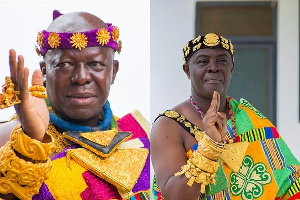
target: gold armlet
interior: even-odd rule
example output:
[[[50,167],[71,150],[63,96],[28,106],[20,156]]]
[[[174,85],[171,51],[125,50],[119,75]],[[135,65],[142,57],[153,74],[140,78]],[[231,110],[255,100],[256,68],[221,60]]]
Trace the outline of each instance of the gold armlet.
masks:
[[[18,125],[12,130],[10,141],[13,148],[24,156],[30,158],[34,160],[38,160],[42,161],[47,160],[49,156],[53,153],[55,149],[55,145],[54,138],[50,135],[48,135],[52,138],[50,143],[43,143],[37,140],[33,139],[26,135],[20,125]]]
[[[32,198],[32,196],[38,193],[41,186],[44,181],[49,177],[51,169],[51,162],[49,158],[45,161],[41,162],[37,161],[35,163],[24,161],[26,160],[21,159],[16,155],[10,142],[7,142],[4,146],[0,148],[0,193],[5,194],[12,193],[20,199],[28,200]]]
[[[29,90],[30,94],[33,96],[38,97],[36,98],[41,98],[45,99],[47,98],[46,89],[44,86],[38,85],[34,85],[30,87]]]

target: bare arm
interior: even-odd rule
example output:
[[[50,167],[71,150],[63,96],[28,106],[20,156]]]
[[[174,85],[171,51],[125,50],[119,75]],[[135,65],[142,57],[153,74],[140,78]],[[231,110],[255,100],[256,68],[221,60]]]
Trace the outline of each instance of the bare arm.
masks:
[[[172,120],[167,118],[161,117],[155,123],[152,128],[151,133],[151,157],[153,166],[156,176],[158,184],[162,192],[162,196],[167,200],[183,200],[181,199],[190,200],[188,199],[195,200],[199,196],[200,192],[200,184],[194,184],[191,188],[187,184],[188,179],[183,175],[178,176],[174,177],[174,173],[179,172],[181,167],[187,163],[187,158],[183,139],[182,134],[187,134],[184,129],[179,126],[176,122]]]

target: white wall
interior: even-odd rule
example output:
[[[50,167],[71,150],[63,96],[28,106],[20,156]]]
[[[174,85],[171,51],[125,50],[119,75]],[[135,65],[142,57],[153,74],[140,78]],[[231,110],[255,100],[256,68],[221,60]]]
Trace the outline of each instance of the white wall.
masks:
[[[171,107],[188,98],[190,94],[190,87],[189,82],[182,70],[182,55],[181,50],[188,40],[194,38],[195,8],[196,0],[151,0],[151,97],[151,123],[158,114]],[[300,138],[299,109],[298,103],[299,89],[299,76],[298,78],[299,60],[299,19],[298,0],[278,0],[278,26],[277,79],[277,122],[279,131],[296,157],[300,160],[300,149],[299,144]]]
[[[115,115],[120,117],[136,108],[150,121],[150,17],[150,0],[97,0],[66,1],[68,0],[58,1],[54,0],[48,1],[24,1],[20,0],[14,1],[0,1],[0,23],[1,27],[0,36],[1,43],[0,54],[0,64],[1,68],[0,75],[0,85],[4,84],[4,77],[9,75],[8,52],[10,48],[14,49],[25,58],[25,66],[30,68],[30,73],[39,68],[39,62],[42,58],[36,55],[34,47],[37,34],[41,30],[46,29],[52,20],[52,11],[56,9],[64,13],[76,11],[87,11],[99,17],[106,22],[110,22],[119,27],[120,31],[120,38],[123,42],[123,46],[121,54],[116,56],[120,63],[120,68],[115,81],[111,88],[109,99],[112,108]],[[13,107],[5,110],[0,110],[0,121],[8,119],[14,111]]]

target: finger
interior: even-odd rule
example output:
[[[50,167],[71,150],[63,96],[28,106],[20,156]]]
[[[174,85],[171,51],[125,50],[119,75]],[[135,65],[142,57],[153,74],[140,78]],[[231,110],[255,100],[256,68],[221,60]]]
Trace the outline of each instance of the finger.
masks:
[[[16,75],[17,67],[16,54],[15,50],[11,49],[10,51],[9,49],[9,60],[10,72],[10,76],[12,80],[12,81],[15,85],[16,81]]]
[[[19,55],[18,58],[17,67],[16,80],[15,84],[17,92],[18,91],[20,91],[21,87],[21,83],[22,85],[21,81],[23,76],[24,70],[24,60],[23,56]]]
[[[34,85],[39,85],[43,86],[43,76],[41,71],[39,70],[35,70],[32,75],[32,77],[31,84]]]
[[[224,138],[226,134],[227,130],[227,125],[226,121],[227,121],[226,115],[225,113],[217,112],[217,114],[221,120],[222,124],[222,130],[220,131],[222,135],[222,138]]]
[[[217,97],[218,93],[215,91],[214,90],[213,96],[210,107],[209,108],[207,112],[207,114],[210,112],[217,112],[218,110],[218,95]]]
[[[22,76],[20,79],[21,85],[20,89],[21,93],[21,97],[20,95],[21,100],[25,100],[29,98],[28,80],[29,74],[29,70],[28,68],[24,68]]]

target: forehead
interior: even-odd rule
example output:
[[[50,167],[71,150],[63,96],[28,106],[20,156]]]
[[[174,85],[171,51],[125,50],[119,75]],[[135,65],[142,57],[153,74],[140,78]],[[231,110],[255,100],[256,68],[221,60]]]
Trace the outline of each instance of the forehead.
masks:
[[[61,58],[70,58],[84,61],[84,60],[88,59],[87,60],[97,57],[97,58],[108,59],[113,59],[114,57],[114,53],[115,53],[113,49],[109,47],[104,47],[97,46],[93,47],[87,47],[83,49],[79,50],[80,49],[52,49],[48,50],[45,56],[45,60],[49,61],[53,60],[57,60]]]
[[[230,58],[231,56],[229,52],[228,51],[221,48],[204,48],[199,50],[195,53],[194,52],[193,56],[190,58],[193,59],[204,56],[207,57],[214,57],[225,56]]]

